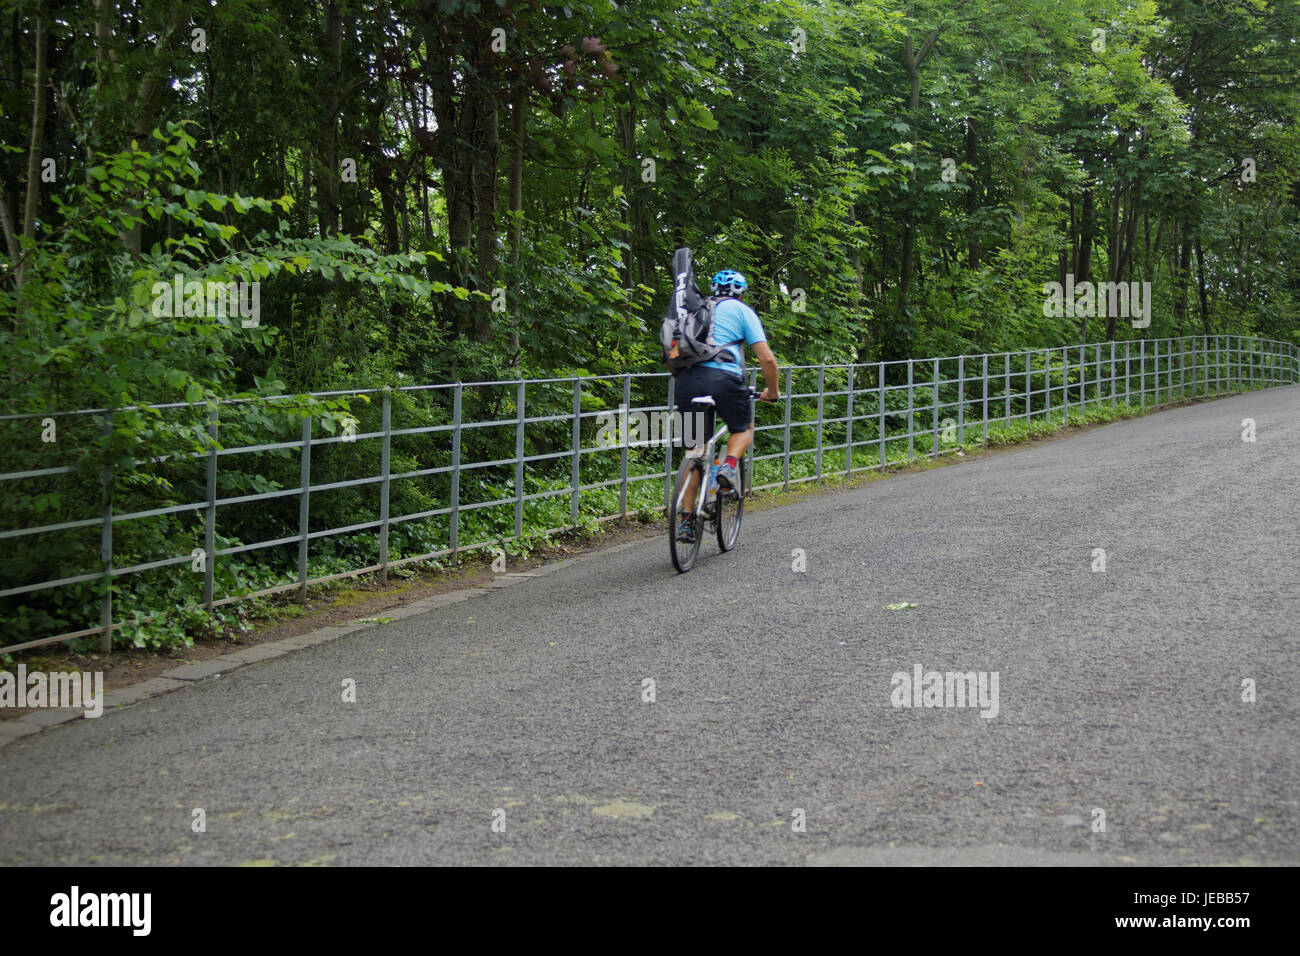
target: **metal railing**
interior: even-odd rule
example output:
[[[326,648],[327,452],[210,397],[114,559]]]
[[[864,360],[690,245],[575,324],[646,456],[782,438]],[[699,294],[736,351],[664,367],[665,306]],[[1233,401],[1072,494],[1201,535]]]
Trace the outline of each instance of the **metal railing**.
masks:
[[[99,623],[2,647],[13,651],[99,634],[103,652],[110,651],[113,631],[131,621],[114,621],[114,594],[123,578],[187,564],[201,577],[201,594],[187,607],[208,609],[253,597],[292,591],[305,603],[309,585],[376,572],[384,584],[391,569],[502,545],[530,533],[551,534],[580,527],[580,515],[602,522],[661,507],[672,489],[674,435],[673,382],[663,373],[414,386],[315,393],[316,398],[379,399],[377,428],[363,433],[313,436],[313,418],[302,418],[297,437],[229,447],[220,445],[221,405],[148,405],[153,413],[206,411],[207,450],[170,456],[202,468],[203,496],[198,500],[118,512],[113,467],[102,465],[95,517],[0,530],[4,548],[45,535],[98,531],[99,561],[45,581],[0,581],[0,602],[93,582],[101,588]],[[1300,349],[1288,343],[1236,336],[1196,336],[1170,339],[1096,343],[1026,351],[833,366],[793,366],[782,368],[782,398],[774,406],[758,405],[755,446],[748,459],[750,486],[757,490],[875,469],[959,450],[1017,422],[1065,421],[1102,406],[1155,406],[1192,398],[1300,382]],[[114,529],[130,523],[185,514],[202,520],[202,546],[116,567]],[[219,497],[220,462],[233,456],[297,453],[297,486]],[[216,572],[222,558],[282,547],[296,547],[293,579],[268,587],[218,595]],[[287,498],[297,504],[296,531],[261,540],[217,546],[218,513]],[[379,443],[378,473],[313,484],[313,449]],[[312,542],[377,534],[372,563],[329,574],[309,573]],[[336,527],[312,528],[312,501],[337,490],[370,495],[373,518]],[[93,409],[72,412],[0,416],[0,426],[29,429],[52,419],[92,419],[110,431],[113,410]],[[394,556],[389,549],[395,531],[433,526],[447,546]],[[0,489],[73,475],[76,465],[59,465],[0,474]],[[419,483],[433,506],[393,515],[393,489]],[[511,488],[510,494],[478,501],[466,486],[475,473],[493,475]],[[472,511],[495,515],[495,532],[482,540],[462,542]],[[528,517],[528,509],[567,497],[567,523],[553,510]],[[446,421],[393,427],[397,405],[416,421],[444,415]],[[466,396],[490,416],[466,417]],[[493,441],[473,438],[494,431],[510,433]],[[394,465],[396,444],[402,444],[402,464]],[[657,481],[663,493],[643,489]],[[471,443],[480,457],[466,457]]]

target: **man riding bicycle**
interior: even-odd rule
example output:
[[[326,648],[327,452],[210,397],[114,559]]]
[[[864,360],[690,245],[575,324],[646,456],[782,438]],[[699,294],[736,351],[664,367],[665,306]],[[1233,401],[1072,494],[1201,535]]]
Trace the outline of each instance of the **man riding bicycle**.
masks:
[[[747,287],[747,279],[738,271],[723,269],[712,278],[711,289],[716,302],[713,313],[713,340],[726,350],[716,360],[702,362],[676,371],[675,395],[683,424],[683,440],[688,455],[697,454],[708,438],[699,427],[692,427],[699,406],[691,404],[696,397],[713,397],[716,411],[729,429],[726,457],[717,474],[718,486],[730,489],[739,487],[738,468],[739,460],[753,444],[753,411],[744,376],[744,345],[749,344],[760,364],[766,388],[758,397],[763,401],[776,401],[780,396],[777,364],[758,316],[742,299]],[[694,512],[682,512],[677,540],[694,543]],[[691,471],[685,501],[694,501],[698,487],[698,477]]]

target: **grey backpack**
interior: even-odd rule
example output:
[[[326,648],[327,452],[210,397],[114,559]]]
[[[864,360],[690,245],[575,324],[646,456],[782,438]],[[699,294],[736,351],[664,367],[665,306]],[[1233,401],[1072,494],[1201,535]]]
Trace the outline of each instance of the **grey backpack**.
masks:
[[[696,284],[692,251],[684,246],[676,250],[673,261],[673,294],[661,324],[660,337],[664,360],[674,374],[680,369],[716,359],[725,354],[730,357],[730,352],[713,340],[713,315],[716,304],[722,297],[705,297],[701,295]]]

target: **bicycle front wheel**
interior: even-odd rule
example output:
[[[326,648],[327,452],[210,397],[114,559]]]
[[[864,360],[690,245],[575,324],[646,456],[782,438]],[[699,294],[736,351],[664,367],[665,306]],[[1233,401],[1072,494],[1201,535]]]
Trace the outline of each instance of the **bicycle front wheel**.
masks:
[[[720,550],[725,553],[733,549],[737,541],[744,510],[745,472],[745,461],[743,455],[737,466],[739,489],[718,488],[716,499],[716,524],[717,540]]]
[[[687,505],[693,506],[695,502],[685,502],[688,478],[693,469],[699,483],[704,480],[703,459],[698,457],[685,457],[678,473],[668,511],[669,524],[670,554],[674,568],[680,573],[686,573],[692,568],[698,555],[704,531],[704,520],[702,514],[696,509],[690,543],[679,540],[682,513],[687,510]]]

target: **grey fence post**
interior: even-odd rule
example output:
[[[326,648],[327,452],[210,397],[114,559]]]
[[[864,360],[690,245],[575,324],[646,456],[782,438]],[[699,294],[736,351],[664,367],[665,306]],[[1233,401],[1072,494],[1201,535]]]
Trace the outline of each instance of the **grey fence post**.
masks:
[[[883,474],[887,458],[887,438],[885,384],[885,363],[881,361],[878,365],[878,390],[879,426],[878,430],[879,450],[879,467]]]
[[[914,378],[913,359],[908,358],[908,381],[907,385],[908,391],[907,416],[908,460],[909,465],[914,459]]]
[[[1157,407],[1161,404],[1160,391],[1160,340],[1158,339],[1153,341],[1154,352],[1153,365],[1155,392],[1155,399],[1154,403]]]
[[[935,357],[932,384],[932,439],[931,456],[932,460],[937,459],[939,450],[939,439],[940,387],[939,383],[941,378],[940,365],[940,359]]]
[[[1063,382],[1062,389],[1063,425],[1068,427],[1069,423],[1069,395],[1070,391],[1069,374],[1069,349],[1066,345],[1061,347],[1063,362]]]
[[[1087,362],[1086,357],[1086,345],[1080,345],[1080,371],[1081,375],[1080,390],[1080,396],[1081,414],[1082,418],[1086,419],[1088,404],[1087,388],[1088,386],[1088,377],[1086,371]]]
[[[1045,371],[1045,421],[1050,427],[1051,421],[1051,403],[1053,379],[1053,363],[1050,349],[1044,349]]]
[[[1186,337],[1179,337],[1179,358],[1180,362],[1179,366],[1180,378],[1180,400],[1185,400],[1186,396],[1186,360],[1187,356],[1186,347]]]
[[[1198,363],[1199,350],[1197,336],[1191,336],[1191,369],[1192,373],[1191,380],[1191,387],[1193,399],[1197,396],[1197,391],[1199,364]]]
[[[1145,396],[1146,398],[1145,377],[1146,373],[1145,362],[1145,346],[1146,338],[1140,339],[1139,374],[1139,383],[1140,387],[1139,392],[1141,408],[1145,409],[1146,403]]]
[[[1095,377],[1093,386],[1094,390],[1093,395],[1093,403],[1097,405],[1101,404],[1100,386],[1101,384],[1101,370],[1102,359],[1100,343],[1096,343],[1094,349],[1094,359]],[[1087,407],[1087,403],[1085,398],[1084,412],[1086,418]]]
[[[1021,353],[1025,363],[1025,416],[1027,426],[1032,419],[1032,381],[1031,377],[1032,359],[1032,352],[1027,350]]]
[[[855,384],[854,365],[849,364],[847,368],[847,393],[846,416],[846,477],[851,477],[853,468],[853,435],[854,413],[854,392]]]
[[[1004,387],[1004,424],[1009,426],[1011,416],[1010,412],[1011,404],[1011,372],[1010,353],[1004,353],[1005,376]]]
[[[790,469],[791,418],[792,414],[791,402],[792,388],[792,367],[787,367],[786,379],[784,419],[783,483],[783,490],[789,490]]]
[[[1025,416],[1027,426],[1032,418],[1032,391],[1031,370],[1032,362],[1031,360],[1032,352],[1026,350],[1021,353],[1025,364]]]
[[[459,529],[461,434],[463,399],[463,383],[456,382],[453,392],[453,427],[452,434],[449,531],[449,544],[453,565],[459,565]]]
[[[620,489],[620,513],[623,520],[627,519],[627,505],[629,458],[629,427],[625,428],[622,438],[620,473],[621,480]],[[623,404],[629,419],[631,414],[631,375],[627,374],[624,378],[623,397]],[[644,434],[641,440],[645,440]]]
[[[576,526],[578,522],[580,495],[580,453],[581,431],[581,379],[575,379],[573,396],[572,445],[571,474],[571,524]]]
[[[515,476],[515,488],[516,492],[514,525],[516,539],[522,535],[523,525],[524,486],[524,438],[526,411],[526,383],[522,380],[518,383],[516,400],[517,408],[517,416],[515,450],[516,461]]]
[[[823,424],[824,410],[824,379],[825,365],[818,365],[818,374],[817,421],[815,432],[816,443],[815,460],[815,472],[816,480],[820,483],[822,479],[823,441],[824,428]]]
[[[988,354],[984,353],[982,357],[982,445],[987,447],[987,443],[989,423],[989,399]]]
[[[1209,335],[1202,335],[1201,339],[1199,376],[1200,382],[1200,395],[1206,396],[1210,395],[1210,339]]]
[[[668,382],[668,392],[666,404],[667,410],[667,424],[668,432],[665,449],[665,481],[664,502],[665,512],[669,511],[674,477],[672,467],[673,448],[676,437],[676,432],[675,428],[676,420],[674,408],[675,390],[675,377],[670,375]],[[753,456],[751,453],[750,458],[751,469]]]
[[[1109,390],[1112,409],[1116,408],[1116,342],[1112,339],[1110,343],[1109,375]]]
[[[101,471],[101,489],[103,501],[101,536],[101,565],[104,576],[104,594],[101,601],[101,653],[111,654],[113,629],[112,618],[112,559],[113,537],[113,472],[111,464],[105,462]],[[105,456],[110,455],[113,410],[109,410],[104,420],[103,433],[106,439]]]
[[[309,513],[311,442],[311,434],[312,418],[308,416],[303,419],[302,430],[302,447],[300,465],[298,566],[299,583],[298,602],[305,605],[307,601],[307,584]]]
[[[1125,406],[1131,405],[1131,340],[1125,340]]]
[[[215,518],[216,514],[217,442],[220,403],[218,399],[210,404],[209,410],[208,433],[210,442],[206,462],[206,487],[207,505],[204,518],[204,544],[205,558],[203,600],[208,612],[210,625],[215,629],[215,622],[210,618],[214,610]]]
[[[1200,366],[1198,373],[1203,371],[1203,375],[1198,375],[1201,381],[1199,394],[1209,395],[1209,337],[1206,335],[1201,337],[1200,357],[1206,360]]]
[[[386,387],[382,396],[381,423],[382,430],[381,447],[380,520],[379,555],[380,570],[379,575],[380,585],[388,585],[390,518],[391,463],[391,389]]]
[[[964,356],[958,357],[958,409],[957,426],[958,448],[964,448],[964,411],[966,402]]]
[[[1211,338],[1208,334],[1203,337],[1203,394],[1207,396],[1213,393],[1213,388],[1211,382]]]

